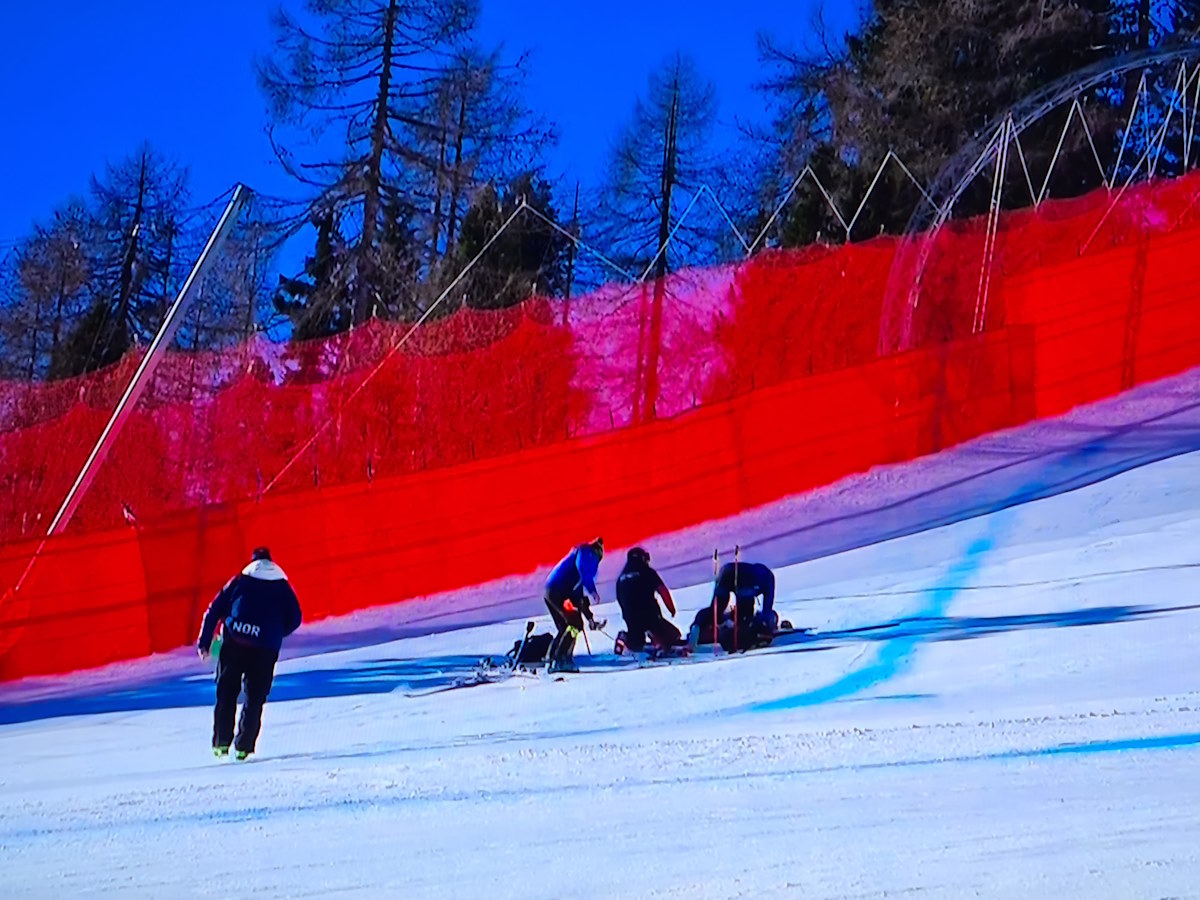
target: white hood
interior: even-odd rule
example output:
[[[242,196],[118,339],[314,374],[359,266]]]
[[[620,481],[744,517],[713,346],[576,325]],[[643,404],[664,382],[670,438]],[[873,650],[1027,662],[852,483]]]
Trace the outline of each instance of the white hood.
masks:
[[[255,579],[267,581],[286,581],[287,577],[283,570],[272,560],[253,560],[242,570],[242,574]]]

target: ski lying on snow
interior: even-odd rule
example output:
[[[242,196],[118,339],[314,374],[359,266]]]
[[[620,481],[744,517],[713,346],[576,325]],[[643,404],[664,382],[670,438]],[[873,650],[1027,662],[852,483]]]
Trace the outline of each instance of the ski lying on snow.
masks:
[[[508,667],[498,667],[481,663],[472,674],[459,677],[447,684],[435,687],[405,692],[407,697],[421,697],[489,684],[501,683],[515,677],[537,677],[535,673],[523,667],[515,669]]]
[[[496,665],[491,658],[484,659],[471,674],[458,677],[448,684],[406,692],[406,696],[417,698],[507,681],[515,677],[547,682],[563,682],[575,675],[600,675],[665,666],[694,664],[741,657],[760,649],[769,649],[778,638],[799,638],[806,642],[819,640],[821,636],[810,629],[794,629],[775,633],[771,644],[735,653],[721,652],[714,655],[711,645],[702,645],[693,650],[656,655],[633,655],[625,662],[623,656],[617,665],[596,666],[584,665],[577,672],[549,671],[542,665],[524,663],[514,667],[510,664]]]
[[[817,640],[821,637],[811,629],[789,629],[776,632],[772,637],[772,642],[734,652],[727,651],[722,648],[714,653],[714,644],[704,644],[678,652],[673,652],[657,655],[638,655],[628,663],[605,669],[595,669],[591,671],[631,671],[639,669],[675,665],[690,665],[718,660],[742,657],[760,650],[770,649],[780,638],[791,638],[805,643]]]

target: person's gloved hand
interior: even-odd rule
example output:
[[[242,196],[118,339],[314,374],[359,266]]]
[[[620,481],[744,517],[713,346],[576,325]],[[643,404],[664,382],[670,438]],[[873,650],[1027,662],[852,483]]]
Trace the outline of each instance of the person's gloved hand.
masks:
[[[196,649],[199,657],[203,661],[207,662],[210,658],[211,654],[210,649],[198,645]]]

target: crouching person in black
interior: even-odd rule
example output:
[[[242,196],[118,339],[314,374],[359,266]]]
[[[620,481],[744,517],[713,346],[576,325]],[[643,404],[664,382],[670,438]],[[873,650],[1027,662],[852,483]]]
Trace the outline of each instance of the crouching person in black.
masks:
[[[282,640],[298,628],[302,618],[299,602],[282,569],[271,560],[270,551],[265,547],[254,550],[251,562],[222,588],[207,610],[197,644],[201,658],[208,658],[217,624],[221,624],[223,636],[216,667],[216,698],[212,744],[216,757],[228,756],[231,743],[239,760],[254,752],[261,725],[262,710],[270,690]],[[245,686],[245,698],[235,740],[234,722],[239,692]]]
[[[658,600],[659,595],[672,616],[677,612],[672,596],[659,574],[650,566],[650,554],[642,547],[635,547],[628,551],[626,564],[618,579],[616,589],[617,597],[626,625],[626,630],[617,635],[615,651],[620,655],[626,649],[637,652],[643,650],[648,635],[656,651],[668,650],[683,643],[679,630],[663,616]]]

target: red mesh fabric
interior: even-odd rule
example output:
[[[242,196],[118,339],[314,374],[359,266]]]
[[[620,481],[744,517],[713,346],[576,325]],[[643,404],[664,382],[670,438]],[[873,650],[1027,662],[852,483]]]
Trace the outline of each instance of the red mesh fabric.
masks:
[[[283,346],[259,340],[215,354],[169,353],[84,500],[67,535],[51,540],[22,590],[0,601],[0,679],[69,669],[175,647],[193,638],[201,608],[256,544],[269,543],[290,571],[311,618],[466,585],[545,565],[581,534],[601,533],[618,545],[744,509],[884,463],[905,460],[1200,364],[1200,322],[1193,259],[1200,250],[1200,177],[1131,188],[1113,210],[1106,192],[1005,216],[998,231],[983,332],[975,335],[985,221],[956,223],[932,238],[920,294],[894,289],[915,272],[913,243],[882,239],[859,245],[765,254],[739,266],[680,273],[657,285],[613,286],[572,301],[538,299],[499,313],[464,310],[422,327],[395,353],[407,325],[376,323],[330,340]],[[14,584],[137,363],[134,357],[103,373],[50,385],[0,384],[0,588]],[[319,428],[323,430],[272,490],[264,489]]]
[[[740,268],[735,278],[736,313],[730,321],[719,324],[716,336],[727,356],[725,376],[710,382],[710,399],[723,399],[760,387],[867,363],[878,357],[880,308],[895,249],[892,239],[836,248],[816,247],[794,252],[766,253]]]

